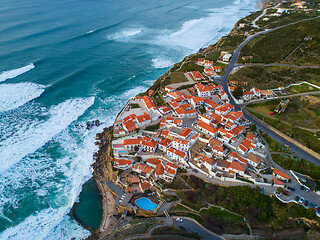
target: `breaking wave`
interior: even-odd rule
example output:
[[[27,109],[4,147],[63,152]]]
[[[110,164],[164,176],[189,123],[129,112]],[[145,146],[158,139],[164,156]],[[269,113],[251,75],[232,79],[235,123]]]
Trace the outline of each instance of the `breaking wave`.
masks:
[[[33,63],[32,63],[28,65],[20,68],[6,71],[3,71],[0,75],[0,82],[6,81],[6,80],[14,78],[24,73],[29,71],[35,67]]]
[[[14,84],[2,84],[0,88],[0,112],[11,110],[17,108],[34,99],[39,97],[45,90],[45,86],[37,84],[31,83],[18,83]]]
[[[174,63],[174,62],[168,59],[156,58],[154,59],[152,59],[152,66],[155,68],[164,68],[171,67]]]
[[[86,98],[71,99],[50,108],[47,114],[47,120],[37,120],[30,123],[20,123],[21,125],[5,139],[1,141],[0,150],[1,153],[0,158],[0,172],[2,172],[14,165],[25,156],[34,152],[59,133],[66,128],[74,121],[78,119],[94,102],[94,97],[84,99]],[[0,130],[0,132],[8,132],[8,128]],[[6,123],[0,124],[0,126],[7,127]]]

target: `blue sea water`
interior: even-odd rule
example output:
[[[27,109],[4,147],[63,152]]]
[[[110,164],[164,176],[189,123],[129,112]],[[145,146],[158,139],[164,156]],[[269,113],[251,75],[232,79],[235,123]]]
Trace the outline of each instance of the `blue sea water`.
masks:
[[[195,52],[200,48],[216,41],[231,30],[236,21],[250,12],[256,10],[256,0],[206,0],[200,1],[180,0],[117,0],[2,0],[0,6],[0,239],[82,239],[90,234],[67,215],[74,202],[78,200],[82,185],[92,177],[93,152],[97,150],[94,144],[95,134],[112,123],[117,113],[124,105],[129,98],[145,90],[174,63],[180,61],[185,55]],[[88,130],[84,127],[86,120],[100,119],[105,125]]]

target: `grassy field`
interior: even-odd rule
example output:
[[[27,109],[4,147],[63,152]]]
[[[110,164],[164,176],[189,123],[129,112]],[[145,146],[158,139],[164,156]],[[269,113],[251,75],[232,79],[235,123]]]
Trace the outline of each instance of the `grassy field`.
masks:
[[[314,19],[313,20],[307,21],[279,29],[266,34],[261,35],[249,42],[242,50],[240,54],[240,60],[242,56],[253,56],[252,62],[274,63],[277,62],[292,63],[296,64],[297,62],[303,65],[320,65],[320,50],[319,46],[320,38],[320,19]]]
[[[315,11],[310,12],[298,11],[296,12],[291,12],[290,14],[286,13],[281,14],[281,16],[268,16],[269,20],[268,21],[264,21],[263,18],[260,19],[255,23],[259,26],[266,29],[269,29],[284,25],[304,19],[306,19],[314,17],[318,15]],[[267,13],[267,14],[274,13],[277,11],[274,9],[269,9]]]
[[[144,220],[138,219],[140,220],[134,220],[119,228],[115,229],[115,231],[113,231],[108,239],[121,239],[125,237],[140,234],[145,234],[149,227],[156,223],[158,221],[152,220]]]
[[[297,68],[274,66],[251,66],[247,67],[243,67],[230,76],[229,79],[231,81],[248,81],[248,87],[246,88],[256,87],[260,89],[272,89],[280,87],[286,87],[292,83],[299,83],[303,81],[307,81],[314,84],[320,86],[320,69],[302,68]]]
[[[319,222],[313,210],[307,210],[302,206],[295,204],[284,204],[277,200],[276,198],[261,194],[259,188],[253,189],[249,186],[223,187],[204,182],[204,181],[194,176],[183,176],[185,181],[192,187],[197,189],[196,194],[189,196],[185,195],[187,201],[194,201],[199,205],[201,200],[203,205],[204,205],[206,201],[223,207],[231,211],[242,215],[246,217],[254,231],[257,230],[259,231],[268,229],[268,234],[283,230],[302,227],[293,219],[297,217],[305,217],[309,219],[313,219]],[[241,217],[216,208],[209,208],[211,209],[201,211],[201,217],[204,219],[203,224],[208,228],[215,226],[210,230],[217,232],[223,232],[228,230],[228,222],[232,222],[231,226],[235,226],[232,231],[239,231],[239,233],[245,231],[244,222]],[[301,235],[305,234],[303,229]],[[204,224],[208,222],[208,227]]]
[[[275,108],[280,101],[281,100],[273,100],[266,102],[250,105],[247,107],[259,113],[264,115],[269,118],[273,119],[287,122],[296,126],[300,126],[305,128],[314,129],[320,129],[320,98],[315,96],[304,96],[300,97],[290,98],[290,101],[284,113],[278,114],[280,113],[274,113],[274,115],[270,116],[269,113],[274,111]]]
[[[258,113],[251,111],[248,109],[252,114],[258,118],[259,118],[268,124],[274,127],[285,134],[292,138],[296,140],[305,146],[313,150],[318,153],[320,153],[320,133],[315,133],[295,127],[295,126],[284,123],[277,119],[274,119]]]

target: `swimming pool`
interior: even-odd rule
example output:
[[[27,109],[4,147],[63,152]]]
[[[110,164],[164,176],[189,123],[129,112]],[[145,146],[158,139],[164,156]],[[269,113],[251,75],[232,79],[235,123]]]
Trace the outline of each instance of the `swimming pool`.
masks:
[[[144,198],[137,199],[135,202],[136,205],[146,211],[151,210],[149,211],[153,211],[157,206],[158,205],[154,203],[147,198],[143,197]]]

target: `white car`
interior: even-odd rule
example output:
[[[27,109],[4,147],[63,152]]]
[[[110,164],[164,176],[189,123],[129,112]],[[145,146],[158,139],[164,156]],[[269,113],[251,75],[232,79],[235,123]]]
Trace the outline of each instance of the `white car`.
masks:
[[[180,218],[176,218],[176,221],[181,222],[184,220]]]
[[[304,198],[302,196],[299,201],[299,203],[303,203],[304,202]]]

